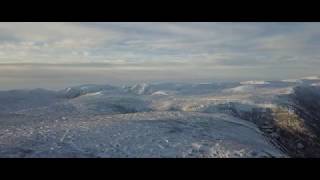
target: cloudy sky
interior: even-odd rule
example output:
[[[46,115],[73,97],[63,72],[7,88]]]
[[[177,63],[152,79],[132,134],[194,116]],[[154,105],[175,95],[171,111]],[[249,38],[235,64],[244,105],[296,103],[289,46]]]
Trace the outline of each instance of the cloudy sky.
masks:
[[[285,23],[281,22],[275,23],[186,23],[127,23],[123,22],[118,23],[7,23],[1,22],[0,27],[0,83],[2,89],[26,87],[43,87],[58,88],[70,84],[93,83],[112,83],[119,84],[146,81],[202,81],[250,79],[281,79],[312,75],[319,75],[320,55],[320,23]]]

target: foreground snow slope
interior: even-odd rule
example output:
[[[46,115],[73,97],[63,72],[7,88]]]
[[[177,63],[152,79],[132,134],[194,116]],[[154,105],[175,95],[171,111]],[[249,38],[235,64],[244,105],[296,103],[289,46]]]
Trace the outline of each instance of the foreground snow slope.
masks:
[[[1,126],[0,131],[7,133],[0,135],[0,156],[3,157],[281,157],[286,156],[270,144],[257,128],[254,124],[227,115],[219,114],[213,114],[178,112],[148,112],[144,113],[123,114],[107,116],[75,117],[71,119],[58,119],[54,121],[36,120],[22,126]]]

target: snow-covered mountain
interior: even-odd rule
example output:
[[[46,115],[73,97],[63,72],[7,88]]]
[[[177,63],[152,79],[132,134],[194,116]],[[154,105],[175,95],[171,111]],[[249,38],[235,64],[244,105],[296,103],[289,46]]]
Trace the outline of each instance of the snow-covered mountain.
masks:
[[[128,92],[130,92],[139,95],[150,95],[158,91],[165,92],[168,94],[185,95],[194,95],[201,94],[216,93],[221,91],[226,88],[231,87],[232,87],[239,84],[240,83],[231,83],[227,82],[225,83],[197,83],[199,84],[193,83],[195,84],[189,83],[159,83],[149,84],[145,83],[137,84],[130,86],[125,86],[122,88]]]
[[[257,85],[270,84],[270,83],[266,81],[262,81],[253,80],[249,81],[240,82],[240,84],[245,85]]]
[[[300,79],[307,80],[320,80],[320,77],[318,76],[307,76],[309,77],[304,77]]]
[[[0,157],[38,157],[64,157],[68,156],[83,157],[217,157],[280,157],[284,156],[297,157],[320,157],[320,116],[319,112],[320,106],[320,79],[315,77],[308,77],[295,80],[265,81],[253,81],[217,83],[145,83],[119,87],[107,85],[83,85],[66,88],[59,91],[51,91],[43,89],[0,91],[0,142]],[[47,149],[42,146],[34,146],[34,137],[38,134],[42,134],[41,138],[36,140],[54,150]],[[29,153],[17,149],[29,148]],[[62,147],[58,146],[59,142],[65,143]],[[14,146],[9,142],[16,142]],[[88,154],[85,149],[90,149]]]
[[[92,93],[104,92],[107,93],[118,93],[122,92],[122,90],[121,88],[108,85],[101,85],[87,84],[89,85],[84,85],[72,87],[67,88],[60,91],[58,92],[60,93],[64,96],[68,98],[75,98],[84,95]]]

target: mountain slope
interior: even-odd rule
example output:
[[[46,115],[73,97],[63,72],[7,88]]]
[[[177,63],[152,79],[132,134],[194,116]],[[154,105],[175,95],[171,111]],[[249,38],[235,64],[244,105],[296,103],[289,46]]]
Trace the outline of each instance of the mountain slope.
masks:
[[[59,121],[59,123],[50,122],[45,122],[30,124],[23,129],[12,127],[6,127],[7,131],[6,135],[0,136],[0,156],[3,157],[284,157],[286,156],[273,146],[263,137],[258,129],[253,124],[229,116],[218,114],[206,115],[208,114],[194,113],[164,112],[152,112],[148,113],[140,113],[106,116],[75,117],[66,121]],[[0,127],[1,132],[5,127]]]

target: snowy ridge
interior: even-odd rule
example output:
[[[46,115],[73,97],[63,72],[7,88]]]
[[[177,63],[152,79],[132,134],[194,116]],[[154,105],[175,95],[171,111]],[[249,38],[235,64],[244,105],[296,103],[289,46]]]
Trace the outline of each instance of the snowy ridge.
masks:
[[[252,92],[256,91],[256,87],[251,85],[241,85],[243,86],[239,86],[237,87],[224,90],[224,92],[239,93],[245,93]]]
[[[300,79],[309,80],[320,80],[320,77],[316,76],[307,76],[309,77],[304,77]]]
[[[100,92],[97,92],[85,94],[85,96],[91,96],[102,95],[102,91],[98,91]]]
[[[280,80],[283,82],[296,83],[300,83],[304,82],[300,79],[286,79],[284,80]]]
[[[251,80],[252,81],[248,81],[240,82],[240,84],[245,85],[257,85],[270,84],[269,82],[265,81]]]
[[[136,94],[141,95],[145,93],[146,93],[146,91],[149,86],[147,83],[138,83],[140,84],[136,84],[132,86],[124,86],[124,90],[125,89],[130,92],[132,92]]]
[[[316,83],[312,83],[311,86],[320,86],[320,82]]]
[[[153,93],[151,94],[154,95],[162,95],[167,96],[169,94],[163,91],[157,91]]]

